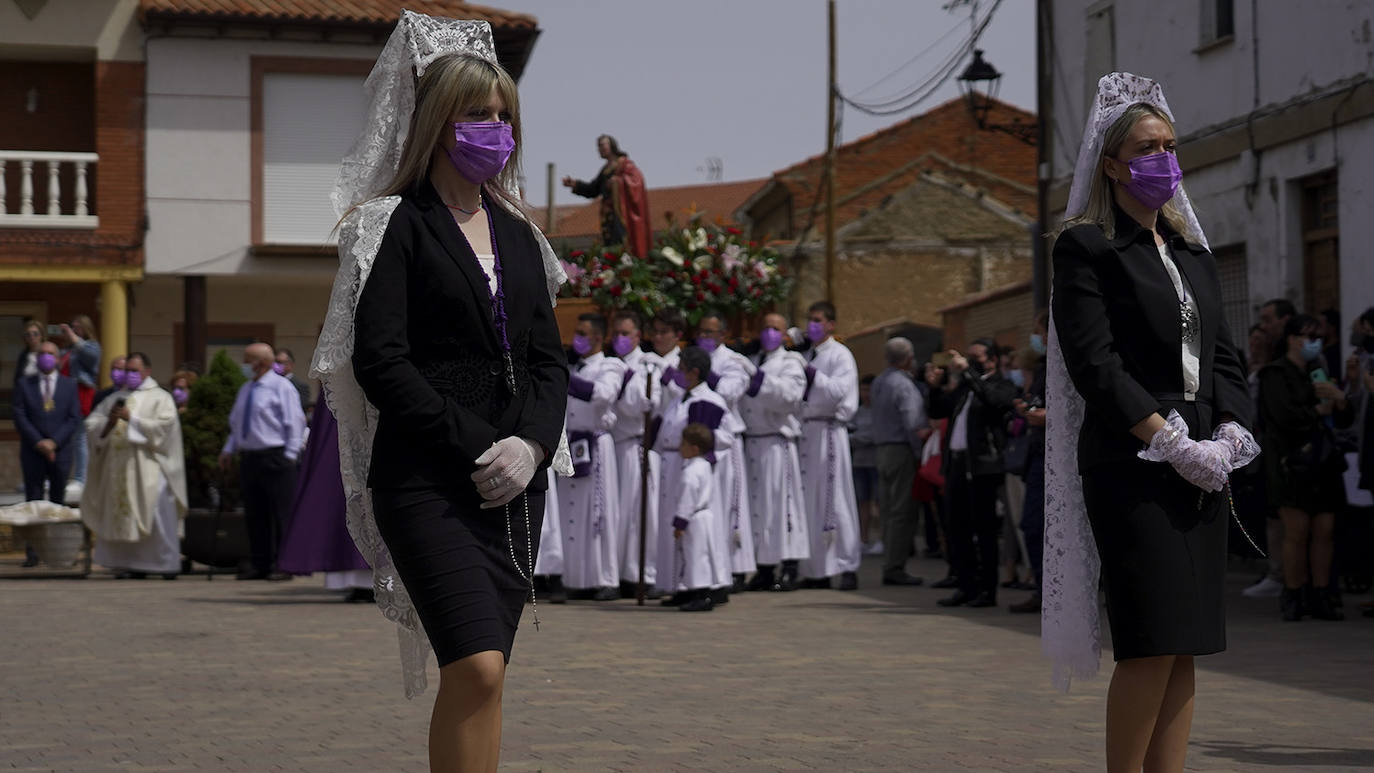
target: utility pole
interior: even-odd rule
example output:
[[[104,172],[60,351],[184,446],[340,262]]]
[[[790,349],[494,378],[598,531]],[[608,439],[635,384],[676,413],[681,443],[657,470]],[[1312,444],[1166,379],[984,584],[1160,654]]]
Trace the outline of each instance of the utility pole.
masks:
[[[835,0],[828,0],[828,63],[826,156],[824,177],[826,206],[825,215],[825,296],[831,303],[835,303],[834,290],[835,238],[835,210],[834,189],[836,152],[835,147],[835,115],[837,87],[836,80],[836,9]]]
[[[1053,114],[1052,70],[1054,53],[1052,8],[1049,0],[1036,0],[1036,41],[1037,49],[1036,64],[1038,125],[1037,138],[1037,217],[1033,245],[1033,260],[1032,293],[1036,310],[1048,308],[1050,291],[1050,252],[1047,234],[1049,230],[1049,192],[1052,174],[1051,145]]]

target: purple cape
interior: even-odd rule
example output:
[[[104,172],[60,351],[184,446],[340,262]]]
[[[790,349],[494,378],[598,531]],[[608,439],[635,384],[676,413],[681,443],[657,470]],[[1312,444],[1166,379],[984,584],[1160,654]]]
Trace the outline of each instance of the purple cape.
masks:
[[[292,517],[280,549],[278,564],[280,570],[292,574],[307,574],[317,571],[342,571],[368,569],[368,565],[357,550],[347,530],[345,496],[341,477],[337,425],[325,401],[321,399],[316,405],[311,421],[308,444],[303,455],[292,506]]]

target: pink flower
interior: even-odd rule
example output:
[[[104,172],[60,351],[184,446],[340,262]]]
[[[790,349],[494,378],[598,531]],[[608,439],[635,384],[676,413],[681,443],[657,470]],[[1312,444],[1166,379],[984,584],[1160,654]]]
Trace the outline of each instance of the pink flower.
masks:
[[[560,261],[570,283],[576,283],[581,279],[585,272],[580,266],[566,261]]]

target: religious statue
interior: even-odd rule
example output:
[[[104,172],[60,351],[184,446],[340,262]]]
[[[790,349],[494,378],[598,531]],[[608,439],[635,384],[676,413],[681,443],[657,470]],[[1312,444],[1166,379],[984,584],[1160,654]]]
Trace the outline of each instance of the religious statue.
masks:
[[[647,256],[652,234],[646,190],[642,173],[610,135],[601,135],[597,140],[598,153],[606,162],[594,180],[584,181],[565,176],[562,183],[576,194],[588,198],[601,198],[600,209],[601,240],[604,245],[622,245],[629,254],[642,258]]]

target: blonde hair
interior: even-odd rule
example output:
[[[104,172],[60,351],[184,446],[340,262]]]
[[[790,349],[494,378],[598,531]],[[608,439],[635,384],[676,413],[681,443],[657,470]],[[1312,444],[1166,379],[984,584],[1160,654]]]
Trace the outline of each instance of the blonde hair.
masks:
[[[1136,103],[1127,108],[1123,113],[1106,131],[1103,138],[1102,155],[1097,159],[1084,211],[1064,222],[1056,236],[1065,229],[1081,224],[1095,224],[1101,228],[1108,239],[1115,238],[1115,205],[1112,187],[1105,173],[1104,158],[1115,157],[1139,120],[1148,116],[1158,118],[1176,135],[1173,123],[1164,111],[1150,103]],[[1159,209],[1159,214],[1172,229],[1192,242],[1201,243],[1202,237],[1190,227],[1187,220],[1171,200]]]
[[[417,186],[428,176],[432,158],[443,131],[452,129],[448,118],[456,112],[461,114],[474,107],[485,106],[494,89],[501,98],[509,115],[515,147],[504,169],[494,178],[483,185],[488,194],[497,195],[514,205],[519,204],[509,192],[518,184],[522,145],[518,90],[515,81],[501,65],[469,54],[446,54],[434,60],[420,79],[416,91],[416,102],[396,176],[376,197],[400,194]]]

